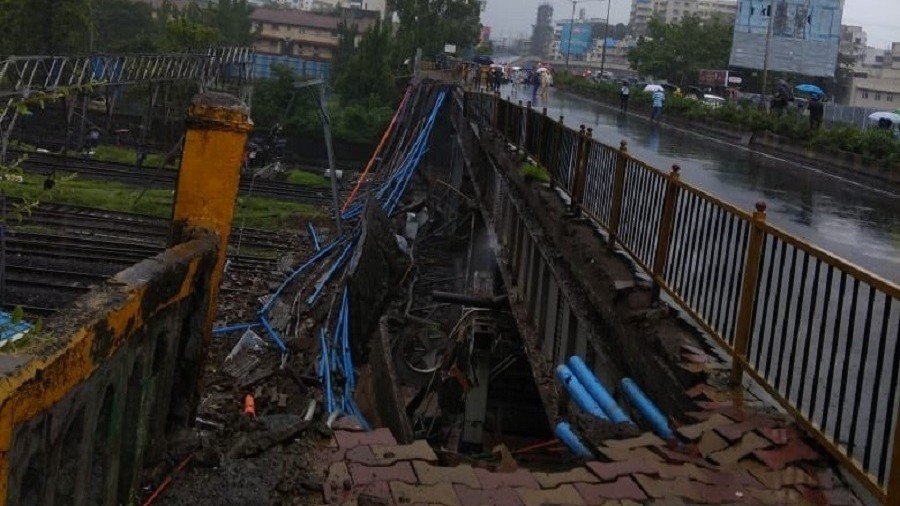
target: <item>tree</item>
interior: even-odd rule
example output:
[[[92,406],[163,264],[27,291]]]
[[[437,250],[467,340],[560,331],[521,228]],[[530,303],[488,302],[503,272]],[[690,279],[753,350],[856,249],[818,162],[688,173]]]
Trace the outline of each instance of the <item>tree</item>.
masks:
[[[470,48],[477,43],[481,31],[480,16],[481,4],[474,0],[395,0],[394,6],[400,22],[396,37],[400,56],[409,57],[420,47],[426,56],[432,56],[442,52],[445,44],[453,44],[460,48]]]
[[[335,78],[335,88],[344,100],[355,102],[387,103],[395,98],[396,92],[392,70],[392,30],[390,24],[384,24],[379,20],[364,33],[356,50],[339,68]]]
[[[90,44],[90,0],[5,0],[0,3],[0,22],[4,28],[4,36],[0,45],[5,53],[22,54],[60,54],[84,51]]]
[[[201,50],[217,44],[221,37],[217,29],[189,19],[188,15],[184,14],[166,21],[164,35],[159,45],[159,49],[163,51],[178,51]]]
[[[648,36],[640,40],[635,48],[631,50],[628,56],[631,66],[641,74],[668,79],[671,83],[684,84],[696,82],[700,69],[720,69],[727,68],[733,36],[733,28],[717,19],[704,20],[696,16],[688,16],[678,23],[666,24],[658,19],[651,20],[648,25],[649,31]]]
[[[220,33],[220,44],[232,46],[248,46],[253,42],[252,23],[250,18],[253,9],[246,0],[218,0],[218,2],[209,4],[202,14],[202,23],[214,28]]]
[[[162,32],[160,23],[154,20],[152,5],[141,3],[136,3],[130,0],[94,0],[91,11],[91,21],[93,33],[93,49],[97,51],[116,53],[127,52],[152,52],[156,50]]]

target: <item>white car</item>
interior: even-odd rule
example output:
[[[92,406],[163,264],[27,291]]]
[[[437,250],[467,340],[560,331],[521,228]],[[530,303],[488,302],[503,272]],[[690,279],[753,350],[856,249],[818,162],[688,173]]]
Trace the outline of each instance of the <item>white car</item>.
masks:
[[[722,97],[716,95],[710,94],[704,94],[702,102],[706,105],[713,108],[717,108],[722,106],[726,103],[726,99]]]

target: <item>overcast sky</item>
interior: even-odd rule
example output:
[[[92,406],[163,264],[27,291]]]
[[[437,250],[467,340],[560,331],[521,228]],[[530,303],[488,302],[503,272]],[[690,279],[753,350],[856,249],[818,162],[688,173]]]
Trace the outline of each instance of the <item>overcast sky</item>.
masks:
[[[843,24],[860,25],[867,31],[869,44],[881,48],[888,48],[893,41],[900,41],[900,0],[845,0]],[[531,25],[535,22],[537,6],[547,0],[487,0],[486,9],[482,16],[482,23],[492,27],[494,37],[513,36],[519,34],[531,34]],[[628,23],[631,0],[612,0],[610,18],[615,23]],[[605,17],[607,6],[605,1],[592,1],[578,4],[577,11],[584,7],[587,17]],[[554,20],[569,18],[571,14],[572,4],[567,0],[548,0],[554,7]]]

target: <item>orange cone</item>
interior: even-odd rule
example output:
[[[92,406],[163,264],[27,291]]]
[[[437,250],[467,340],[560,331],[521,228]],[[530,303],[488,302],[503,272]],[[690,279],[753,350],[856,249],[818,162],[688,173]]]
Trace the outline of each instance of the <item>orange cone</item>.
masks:
[[[253,395],[248,393],[245,398],[244,403],[243,415],[252,418],[256,418],[255,405],[255,401]]]

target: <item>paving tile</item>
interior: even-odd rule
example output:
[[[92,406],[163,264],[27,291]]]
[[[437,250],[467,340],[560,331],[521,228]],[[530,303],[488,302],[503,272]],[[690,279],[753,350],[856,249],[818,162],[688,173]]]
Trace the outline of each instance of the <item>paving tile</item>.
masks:
[[[473,488],[480,488],[480,483],[473,470],[472,465],[464,464],[453,467],[447,467],[435,466],[423,461],[413,461],[413,468],[421,484],[447,483],[463,484]]]
[[[377,465],[378,463],[370,446],[358,446],[341,451],[342,456],[341,460],[350,463],[357,463],[369,465]]]
[[[715,429],[720,435],[731,442],[734,442],[740,439],[747,433],[755,429],[773,427],[779,424],[778,421],[769,417],[760,416],[758,417],[751,417],[744,421],[720,426]]]
[[[802,436],[796,427],[792,426],[786,427],[765,427],[757,429],[757,432],[769,440],[774,444],[779,445],[784,445],[794,439],[800,439]]]
[[[816,480],[818,488],[827,489],[831,489],[840,484],[841,482],[832,469],[828,468],[823,469],[812,468],[806,470],[811,473]]]
[[[722,486],[710,485],[684,479],[668,480],[659,480],[643,475],[634,475],[636,479],[644,491],[652,498],[663,499],[674,496],[686,499],[691,503],[706,504],[717,504],[738,501],[744,497],[745,493],[740,487],[731,485]]]
[[[571,484],[566,484],[554,489],[537,490],[524,488],[517,488],[515,489],[520,499],[525,506],[548,506],[546,505],[561,506],[584,505],[586,504],[576,489]]]
[[[708,368],[708,364],[696,363],[681,363],[677,365],[683,369],[693,374],[699,374],[705,372]]]
[[[624,449],[630,449],[651,446],[663,446],[667,443],[653,432],[646,432],[640,436],[626,439],[616,440],[606,440],[603,442],[604,446],[611,448]]]
[[[736,423],[733,420],[719,413],[715,413],[709,417],[706,421],[690,425],[679,427],[677,431],[679,435],[688,440],[693,441],[701,437],[703,433],[714,429],[717,427]]]
[[[338,462],[330,465],[327,471],[326,478],[323,487],[323,491],[325,502],[330,504],[335,503],[342,503],[349,499],[351,492],[353,483],[346,464],[343,462]]]
[[[600,504],[606,500],[618,500],[625,499],[637,501],[645,501],[648,497],[631,477],[623,476],[613,482],[597,484],[585,483],[576,483],[573,485],[586,503],[591,505]]]
[[[523,504],[515,490],[512,488],[506,487],[497,489],[487,490],[469,487],[465,485],[458,484],[454,486],[458,499],[462,506],[493,506],[497,505],[522,506]]]
[[[802,495],[803,499],[812,504],[818,505],[847,506],[856,506],[862,504],[849,490],[841,488],[837,488],[829,490],[822,490],[800,485],[797,488]]]
[[[390,488],[388,482],[376,482],[365,485],[354,487],[354,492],[358,506],[393,506],[395,503],[391,494]]]
[[[586,462],[586,467],[603,481],[612,481],[619,477],[639,473],[649,475],[655,475],[659,474],[659,462],[643,460],[644,459],[633,459],[628,461],[606,463],[594,461]]]
[[[376,463],[380,465],[388,465],[398,461],[411,460],[421,460],[433,462],[437,462],[437,457],[433,450],[427,442],[423,440],[416,440],[412,444],[406,445],[372,445],[371,448],[375,458]]]
[[[474,472],[480,483],[481,488],[488,490],[509,487],[539,489],[540,485],[535,477],[529,471],[522,469],[512,472],[492,472],[485,469],[475,468]]]
[[[371,445],[375,444],[382,445],[396,445],[397,442],[389,429],[385,428],[379,428],[372,431],[359,431],[359,432],[339,430],[334,432],[334,436],[337,443],[340,448],[351,448],[361,445]]]
[[[767,489],[775,490],[796,485],[800,485],[817,486],[817,480],[799,467],[791,466],[779,471],[775,471],[762,464],[752,461],[750,461],[742,466]]]
[[[798,439],[795,439],[785,445],[768,450],[757,449],[753,453],[756,458],[774,470],[778,470],[783,469],[788,464],[804,460],[817,460],[821,458],[820,454]]]
[[[665,447],[656,448],[657,450],[662,456],[664,462],[681,465],[680,464],[692,463],[701,466],[708,466],[709,464],[700,456],[699,451],[694,447],[686,446],[681,449],[673,449]]]
[[[695,354],[706,354],[706,352],[700,348],[698,347],[687,344],[682,344],[681,348],[685,352]]]
[[[658,462],[662,460],[660,456],[647,448],[638,448],[627,450],[605,447],[601,447],[597,450],[610,460],[613,461],[626,461],[634,459],[639,459]]]
[[[710,469],[698,468],[696,473],[692,474],[691,478],[697,481],[710,485],[716,485],[720,486],[729,485],[745,487],[759,487],[760,483],[755,477],[745,470],[740,468],[715,469]]]
[[[731,394],[722,391],[706,383],[699,383],[685,392],[686,394],[693,399],[703,397],[710,401],[725,401],[731,399]]]
[[[403,505],[416,504],[440,505],[451,506],[461,506],[453,486],[447,483],[428,485],[411,485],[406,483],[395,481],[391,481],[390,486],[391,494],[397,504]]]
[[[702,434],[697,445],[698,450],[704,458],[715,452],[725,449],[728,445],[728,441],[721,437],[713,430],[708,430]]]
[[[369,466],[361,464],[352,463],[348,465],[349,472],[354,484],[359,485],[363,485],[375,482],[381,482],[400,481],[413,484],[417,483],[417,477],[412,467],[409,462],[399,462],[388,466]]]
[[[744,437],[736,444],[719,452],[714,453],[709,456],[710,460],[722,465],[735,463],[754,451],[772,445],[769,441],[752,431],[744,435]]]
[[[793,489],[788,488],[777,490],[771,490],[755,488],[750,487],[745,490],[747,497],[756,501],[761,504],[767,505],[780,506],[796,504],[802,504],[802,494]]]
[[[550,489],[555,488],[562,484],[583,482],[581,483],[595,483],[601,481],[593,474],[584,467],[578,467],[564,472],[555,472],[551,473],[533,472],[532,474],[539,483],[542,489]]]
[[[691,363],[700,364],[706,364],[712,362],[712,358],[704,353],[696,354],[698,353],[682,353],[682,358],[687,361]]]

